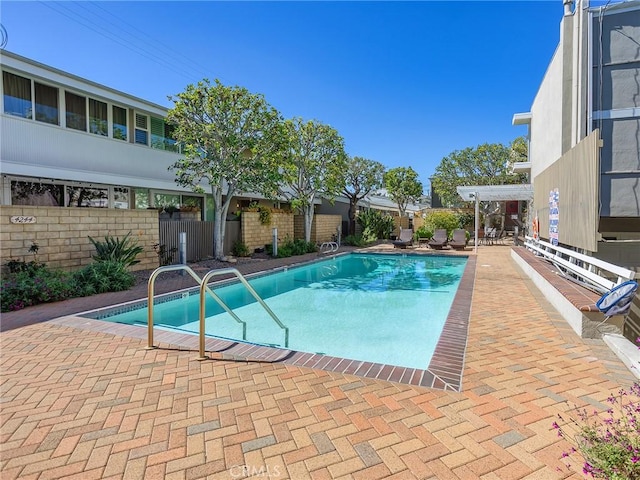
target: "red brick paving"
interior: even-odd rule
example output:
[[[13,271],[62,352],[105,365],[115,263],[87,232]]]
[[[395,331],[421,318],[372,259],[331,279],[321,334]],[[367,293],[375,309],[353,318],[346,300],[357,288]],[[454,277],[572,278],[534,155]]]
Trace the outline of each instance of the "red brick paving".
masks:
[[[576,473],[561,470],[560,453],[566,448],[550,426],[556,415],[578,404],[601,401],[622,385],[629,385],[635,379],[600,340],[580,340],[511,261],[510,247],[488,246],[479,249],[461,393],[457,393],[276,363],[221,359],[198,362],[192,346],[161,344],[161,349],[145,350],[146,339],[123,335],[97,321],[84,319],[37,321],[38,313],[26,311],[22,327],[17,313],[10,316],[11,326],[0,335],[2,375],[0,413],[0,476],[3,480],[16,478],[221,479],[249,478],[294,479],[531,479],[582,478]],[[65,302],[38,307],[38,312],[49,312],[49,318],[100,306],[83,298],[81,307]],[[97,302],[109,305],[109,297],[101,297]],[[122,301],[123,295],[115,295],[110,303]]]

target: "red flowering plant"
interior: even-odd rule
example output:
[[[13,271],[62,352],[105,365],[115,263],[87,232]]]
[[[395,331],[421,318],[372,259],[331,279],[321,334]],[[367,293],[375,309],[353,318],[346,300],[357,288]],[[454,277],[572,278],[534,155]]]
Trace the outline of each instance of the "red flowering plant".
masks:
[[[573,446],[561,455],[567,468],[571,468],[571,459],[581,456],[582,470],[586,477],[607,480],[640,480],[640,384],[636,381],[631,387],[620,389],[616,395],[612,395],[606,400],[610,407],[604,412],[595,411],[590,415],[586,409],[577,409],[576,418],[570,417],[566,419],[558,414],[558,421],[553,422],[552,427]]]

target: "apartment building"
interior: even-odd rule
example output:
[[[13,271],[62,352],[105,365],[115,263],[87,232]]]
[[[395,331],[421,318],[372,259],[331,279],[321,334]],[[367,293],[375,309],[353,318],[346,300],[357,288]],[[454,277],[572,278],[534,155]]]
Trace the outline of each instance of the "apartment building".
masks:
[[[587,1],[564,0],[564,15],[560,23],[559,42],[529,112],[514,114],[513,125],[527,125],[529,142],[529,157],[527,162],[516,164],[516,170],[530,172],[534,193],[530,218],[537,217],[541,237],[625,267],[640,268],[640,2],[636,0],[591,7]]]

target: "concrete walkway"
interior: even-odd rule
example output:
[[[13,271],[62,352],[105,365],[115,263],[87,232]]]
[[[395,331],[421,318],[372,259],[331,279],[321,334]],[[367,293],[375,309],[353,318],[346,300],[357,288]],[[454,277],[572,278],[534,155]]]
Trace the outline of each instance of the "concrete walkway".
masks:
[[[224,360],[196,361],[194,352],[176,347],[146,351],[144,340],[44,320],[126,300],[131,293],[105,295],[36,307],[4,316],[0,340],[2,376],[0,416],[0,477],[4,480],[16,478],[113,479],[230,479],[253,478],[286,479],[532,479],[583,478],[563,467],[559,456],[567,447],[550,426],[558,414],[581,404],[602,410],[609,394],[633,382],[634,377],[600,340],[580,340],[511,260],[509,246],[484,246],[479,248],[467,350],[461,394],[274,363]],[[165,282],[160,290],[170,289],[179,279]]]

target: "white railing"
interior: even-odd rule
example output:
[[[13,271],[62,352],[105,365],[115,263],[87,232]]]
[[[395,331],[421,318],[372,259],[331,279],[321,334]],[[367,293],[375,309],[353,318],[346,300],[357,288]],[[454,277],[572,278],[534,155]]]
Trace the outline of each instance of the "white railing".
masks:
[[[602,293],[606,293],[618,284],[635,278],[635,272],[631,270],[609,263],[599,259],[540,240],[525,235],[525,247],[550,261],[560,269],[565,275],[569,275],[578,281]]]

